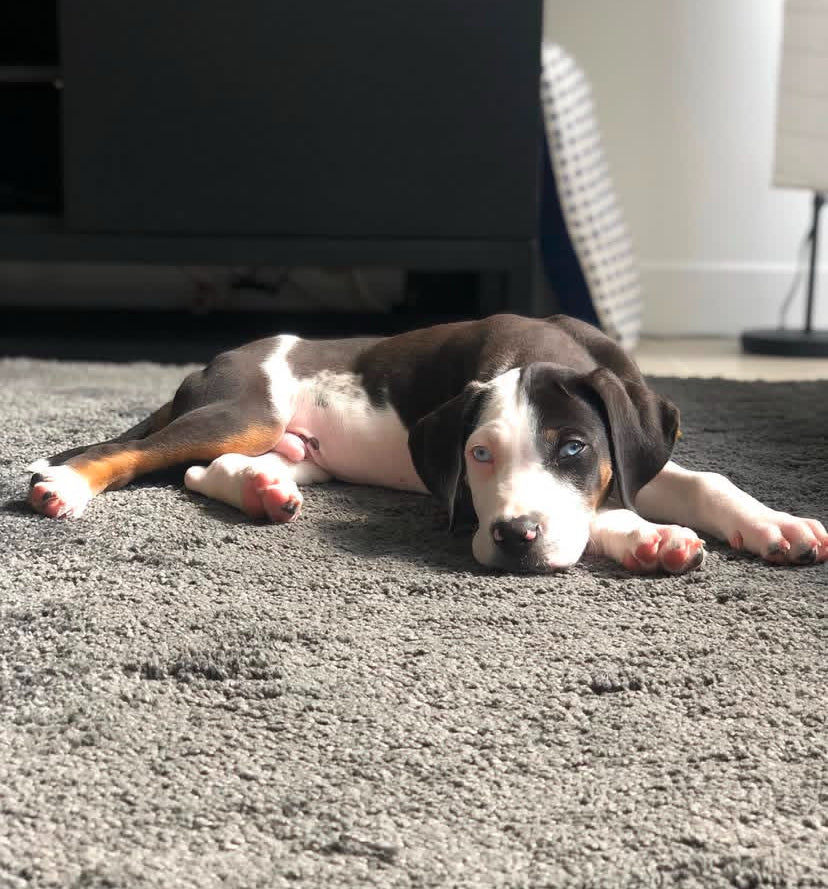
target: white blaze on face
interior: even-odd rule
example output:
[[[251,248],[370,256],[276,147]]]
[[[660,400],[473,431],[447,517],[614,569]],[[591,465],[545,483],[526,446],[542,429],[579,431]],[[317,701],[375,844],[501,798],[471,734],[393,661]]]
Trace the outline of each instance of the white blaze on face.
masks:
[[[588,542],[590,521],[593,511],[584,494],[543,464],[543,456],[539,450],[540,431],[537,414],[522,394],[519,383],[520,369],[513,369],[492,380],[488,401],[478,426],[466,442],[464,454],[468,481],[479,525],[473,540],[473,552],[477,560],[485,565],[509,568],[509,562],[492,537],[492,526],[496,522],[530,515],[539,525],[540,534],[531,548],[531,557],[539,570],[568,567],[578,561]],[[479,460],[475,456],[492,458]]]

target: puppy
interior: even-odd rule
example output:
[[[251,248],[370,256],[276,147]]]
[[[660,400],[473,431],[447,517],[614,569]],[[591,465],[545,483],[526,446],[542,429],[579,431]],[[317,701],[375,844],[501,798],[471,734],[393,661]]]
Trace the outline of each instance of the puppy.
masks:
[[[591,326],[561,315],[539,320],[504,314],[482,320],[445,324],[390,337],[312,341],[287,334],[260,340],[218,356],[204,369],[187,376],[171,400],[137,426],[110,441],[70,450],[33,464],[29,503],[48,517],[78,517],[96,494],[123,486],[144,473],[179,464],[189,465],[184,481],[189,489],[230,504],[253,517],[279,522],[295,521],[303,505],[299,486],[333,479],[434,494],[446,503],[450,526],[473,525],[472,552],[481,565],[508,571],[547,572],[571,567],[588,550],[609,556],[633,571],[682,573],[701,566],[705,548],[696,531],[712,535],[774,563],[809,564],[828,558],[828,535],[820,522],[771,510],[717,474],[686,471],[670,459],[679,428],[679,410],[647,386],[634,362],[615,343]]]

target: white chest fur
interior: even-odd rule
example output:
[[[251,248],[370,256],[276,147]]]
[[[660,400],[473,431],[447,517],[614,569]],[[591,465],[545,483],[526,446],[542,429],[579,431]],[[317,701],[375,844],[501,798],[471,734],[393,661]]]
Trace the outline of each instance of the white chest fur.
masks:
[[[303,436],[319,447],[308,447],[308,458],[339,480],[355,483],[374,485],[426,493],[426,489],[413,466],[408,447],[408,432],[394,409],[389,406],[378,407],[372,404],[356,374],[322,371],[310,377],[296,378],[285,359],[296,338],[280,337],[275,352],[263,365],[270,380],[270,394],[275,413],[287,426],[287,431]]]

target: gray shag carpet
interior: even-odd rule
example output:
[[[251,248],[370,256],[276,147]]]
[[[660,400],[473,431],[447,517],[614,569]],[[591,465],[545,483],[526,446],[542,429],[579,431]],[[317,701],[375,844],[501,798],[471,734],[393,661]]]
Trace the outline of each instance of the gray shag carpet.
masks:
[[[559,576],[492,576],[475,567],[467,539],[450,537],[440,507],[426,497],[341,485],[307,488],[304,516],[295,526],[267,527],[185,491],[176,475],[100,496],[80,521],[49,521],[24,508],[28,460],[121,431],[167,399],[184,373],[179,366],[64,363],[7,358],[0,363],[0,879],[1,887],[544,887],[828,886],[828,816],[826,812],[826,566],[778,569],[714,544],[704,570],[691,576],[638,578],[597,559]],[[685,435],[676,456],[688,466],[723,471],[774,506],[828,519],[828,382],[772,384],[660,379],[654,385],[683,407]]]

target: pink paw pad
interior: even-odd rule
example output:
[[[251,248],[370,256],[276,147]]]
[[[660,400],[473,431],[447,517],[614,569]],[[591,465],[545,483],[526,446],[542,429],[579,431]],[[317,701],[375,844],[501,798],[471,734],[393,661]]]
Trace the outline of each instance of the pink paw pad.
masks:
[[[699,567],[704,560],[704,551],[702,540],[693,541],[677,541],[664,550],[662,561],[663,566],[669,573],[681,573]]]
[[[65,514],[68,505],[63,500],[54,489],[54,485],[47,482],[41,482],[34,485],[31,489],[29,495],[29,503],[35,510],[47,516],[54,518],[60,517]]]
[[[255,518],[267,518],[273,522],[283,523],[295,520],[299,515],[303,500],[293,480],[281,480],[268,473],[256,473],[244,481],[242,493],[242,505],[245,512]]]
[[[87,482],[80,474],[66,466],[50,467],[47,474],[37,473],[31,477],[28,502],[36,512],[51,518],[77,518],[82,514],[92,495]]]
[[[694,570],[701,566],[705,557],[704,543],[691,532],[686,529],[664,526],[647,535],[646,539],[638,541],[633,550],[622,559],[622,564],[631,571],[653,572],[660,569],[672,574],[679,574]]]
[[[742,549],[760,556],[766,561],[778,565],[811,565],[825,561],[828,556],[828,536],[822,524],[813,519],[801,519],[787,514],[769,512],[747,521],[729,536],[729,543],[737,549]]]
[[[784,553],[787,562],[798,565],[810,565],[825,561],[828,556],[828,534],[821,523],[812,519],[802,519],[792,516],[780,523],[780,528],[784,541],[788,546]]]
[[[641,563],[654,563],[657,559],[661,538],[656,532],[647,540],[639,544],[636,548],[634,554],[636,560]]]

